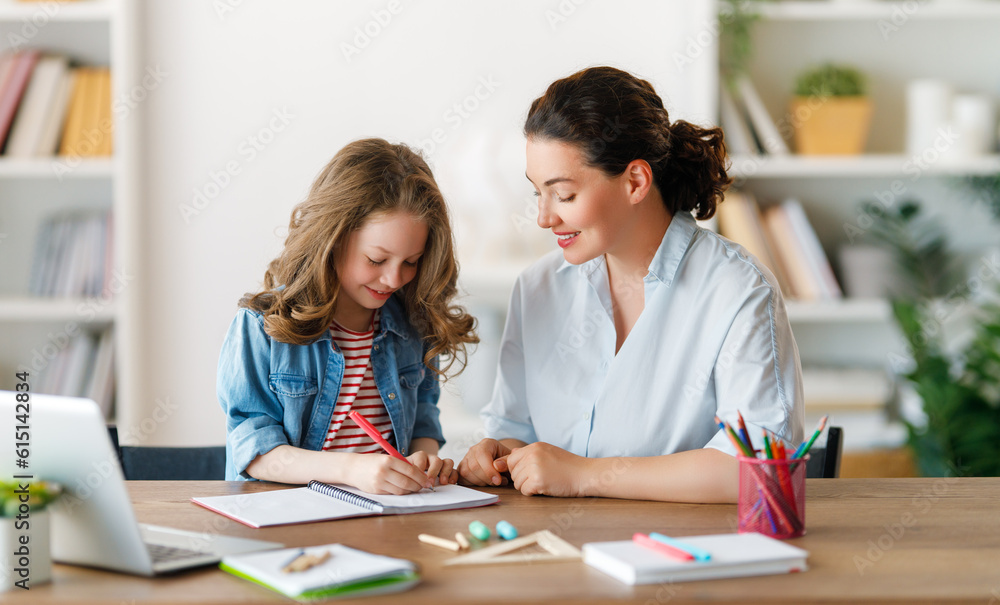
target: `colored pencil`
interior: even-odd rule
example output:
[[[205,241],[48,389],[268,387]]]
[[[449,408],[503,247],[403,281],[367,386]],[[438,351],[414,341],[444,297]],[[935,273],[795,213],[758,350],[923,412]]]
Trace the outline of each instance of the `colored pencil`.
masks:
[[[715,420],[718,425],[727,435],[733,443],[738,452],[742,452],[745,457],[753,457],[752,453],[748,451],[745,445],[736,434],[732,427],[720,419],[716,415]]]
[[[798,447],[792,456],[793,459],[801,458],[807,453],[824,428],[829,417],[825,415],[821,419],[817,428],[809,440]]]
[[[738,423],[739,429],[740,434],[750,450],[755,456],[757,451],[753,447],[752,443],[749,437],[748,430],[745,423],[741,413],[737,410]]]

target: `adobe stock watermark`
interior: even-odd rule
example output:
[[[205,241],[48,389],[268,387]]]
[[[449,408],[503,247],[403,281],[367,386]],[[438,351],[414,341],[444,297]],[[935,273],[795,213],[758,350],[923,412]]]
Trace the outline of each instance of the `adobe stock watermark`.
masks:
[[[888,41],[891,36],[897,32],[926,4],[926,0],[907,0],[903,2],[893,2],[889,19],[879,19],[876,24],[883,41]]]
[[[213,0],[212,6],[219,20],[224,21],[227,16],[232,13],[238,8],[244,4],[244,0]]]
[[[866,572],[878,562],[906,536],[907,532],[918,524],[920,517],[924,515],[946,494],[950,491],[952,485],[957,481],[957,477],[943,477],[935,481],[930,489],[912,497],[911,502],[913,509],[905,511],[897,521],[883,524],[883,532],[877,538],[868,540],[865,556],[854,555],[853,560],[860,577],[864,576]]]
[[[32,350],[29,365],[19,364],[18,371],[39,372],[47,368],[52,361],[70,346],[72,341],[83,334],[82,326],[76,321],[69,321],[63,325],[62,329],[47,334],[45,344],[38,348]],[[76,308],[76,312],[83,322],[93,322],[102,311],[114,303],[115,297],[121,294],[136,277],[122,268],[116,268],[113,272],[111,279],[99,298],[88,299],[79,303]]]
[[[738,13],[747,13],[751,11],[751,0],[740,0],[734,8],[728,3],[720,3],[718,18],[704,23],[695,34],[688,35],[684,42],[683,52],[675,50],[671,56],[678,73],[682,73],[688,66],[692,65],[705,54],[706,50],[715,47],[716,41],[720,39],[724,27],[734,22]]]
[[[29,15],[21,19],[20,25],[16,30],[8,32],[7,41],[9,48],[13,51],[17,51],[27,46],[38,35],[39,31],[48,25],[66,3],[66,0],[49,0],[42,2],[36,2],[32,5],[36,10]]]
[[[341,42],[340,49],[345,59],[349,63],[371,45],[389,26],[393,22],[394,18],[400,14],[404,8],[404,4],[399,0],[391,0],[382,8],[369,12],[371,18],[361,25],[354,28],[354,34],[350,41]]]
[[[575,14],[579,7],[586,3],[589,0],[560,0],[554,9],[547,9],[544,14],[551,31],[556,31],[558,27],[566,23],[571,16]]]
[[[267,125],[245,138],[237,145],[236,152],[243,159],[231,159],[220,169],[210,171],[207,180],[199,187],[194,187],[191,202],[179,204],[178,209],[181,219],[187,224],[202,212],[225,190],[230,186],[234,178],[242,173],[244,167],[254,161],[275,139],[278,133],[283,132],[296,116],[288,111],[287,106],[279,109],[274,109]]]
[[[113,136],[114,125],[125,121],[133,112],[149,95],[153,91],[157,89],[169,74],[157,66],[147,67],[144,75],[138,84],[128,90],[118,94],[112,101],[112,117],[101,120],[96,127],[82,133],[82,139],[67,154],[59,156],[59,161],[53,161],[51,165],[53,172],[60,181],[68,174],[73,172],[85,159],[92,157],[107,137]]]
[[[64,504],[69,512],[81,505],[103,486],[106,481],[112,476],[118,463],[116,454],[112,452],[106,459],[91,462],[91,469],[85,476],[76,478],[75,482],[67,486],[63,496]],[[123,444],[141,445],[149,440],[156,431],[179,410],[179,406],[166,397],[155,399],[156,406],[152,413],[137,423],[124,429],[118,427],[119,442]]]
[[[449,132],[453,132],[462,126],[475,112],[479,110],[483,103],[490,98],[501,85],[492,75],[479,77],[475,86],[470,93],[443,112],[442,119],[446,125],[450,126],[449,131],[442,127],[434,128],[427,137],[418,140],[417,145],[422,151],[425,157],[429,157],[449,138]]]
[[[876,218],[880,218],[885,212],[893,207],[897,201],[908,192],[910,186],[901,178],[893,180],[888,189],[872,192],[875,200],[868,208],[861,208],[854,223],[844,223],[843,228],[849,242],[853,244],[857,238],[865,234],[874,224]],[[911,184],[916,182],[951,150],[960,136],[951,128],[938,128],[938,134],[933,143],[918,153],[914,154],[904,162],[901,169],[903,174],[908,176]]]
[[[206,519],[201,531],[188,537],[187,544],[189,549],[202,551],[207,550],[217,536],[233,522],[228,516],[218,515],[212,515]],[[285,469],[295,463],[297,457],[289,449],[280,448],[275,456],[269,456],[266,466],[266,472],[272,476],[278,475]],[[251,493],[239,494],[235,499],[233,508],[230,512],[235,516],[240,516],[243,511],[254,506]]]
[[[934,305],[926,309],[926,313],[922,314],[920,320],[920,330],[914,337],[918,345],[925,346],[934,338],[942,334],[949,319],[962,308],[964,303],[983,291],[986,286],[1000,278],[1000,252],[994,252],[992,257],[981,256],[978,261],[975,272],[967,279],[955,286]],[[892,350],[887,355],[887,360],[894,373],[901,374],[908,372],[913,364],[913,354],[912,345],[907,341],[904,355]]]

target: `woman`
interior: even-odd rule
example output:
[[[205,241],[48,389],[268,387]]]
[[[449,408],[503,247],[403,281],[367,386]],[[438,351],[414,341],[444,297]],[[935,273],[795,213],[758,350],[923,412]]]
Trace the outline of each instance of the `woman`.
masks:
[[[697,502],[735,502],[739,471],[734,451],[713,417],[734,420],[739,409],[757,440],[763,428],[796,445],[803,436],[803,407],[798,354],[774,275],[741,247],[696,225],[692,212],[701,220],[712,216],[729,182],[722,132],[681,121],[672,122],[650,83],[615,68],[596,66],[555,82],[532,105],[526,122],[527,174],[539,199],[538,225],[553,232],[563,253],[546,256],[522,273],[515,284],[501,347],[498,376],[492,399],[483,412],[488,437],[472,448],[459,465],[460,480],[471,485],[500,485],[506,472],[515,487],[527,495],[594,496]]]

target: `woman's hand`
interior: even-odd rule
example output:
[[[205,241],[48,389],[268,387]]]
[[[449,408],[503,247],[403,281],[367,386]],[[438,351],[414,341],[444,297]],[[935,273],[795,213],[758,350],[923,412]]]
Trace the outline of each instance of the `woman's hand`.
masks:
[[[589,459],[569,453],[565,450],[544,442],[537,442],[522,447],[513,449],[509,455],[497,459],[494,465],[500,471],[509,470],[514,487],[526,495],[546,495],[560,497],[577,497],[585,495],[584,490]]]
[[[440,485],[455,484],[458,480],[458,471],[455,467],[453,460],[440,458],[436,455],[421,451],[416,451],[406,458],[416,467],[425,472],[427,477],[433,481],[436,480]]]
[[[375,494],[403,495],[419,491],[432,486],[433,482],[423,470],[405,461],[386,455],[374,454],[348,454],[352,457],[347,463],[346,483],[365,491]]]
[[[481,486],[497,486],[506,484],[507,480],[500,473],[506,471],[506,467],[498,470],[495,466],[494,461],[510,454],[512,450],[500,442],[494,439],[487,438],[470,448],[458,467],[459,479],[463,484]]]

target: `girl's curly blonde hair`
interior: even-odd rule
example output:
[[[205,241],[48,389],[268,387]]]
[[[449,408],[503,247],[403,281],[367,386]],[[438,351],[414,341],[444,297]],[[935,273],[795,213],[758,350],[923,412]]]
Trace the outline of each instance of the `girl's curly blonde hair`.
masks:
[[[458,270],[448,212],[444,199],[426,162],[406,145],[390,143],[377,137],[353,142],[341,149],[316,178],[306,199],[293,209],[284,249],[267,267],[262,292],[245,294],[239,305],[261,312],[267,335],[282,342],[307,345],[329,329],[340,292],[340,284],[335,267],[335,258],[342,253],[350,235],[363,227],[372,217],[399,211],[410,214],[426,223],[428,235],[425,251],[419,262],[417,276],[400,290],[410,323],[424,338],[427,346],[424,363],[441,374],[445,374],[456,360],[460,362],[458,373],[465,367],[467,344],[478,343],[475,319],[452,301],[457,292],[456,285]],[[440,371],[430,362],[437,355],[445,355],[449,361]]]

